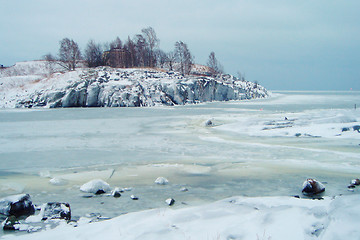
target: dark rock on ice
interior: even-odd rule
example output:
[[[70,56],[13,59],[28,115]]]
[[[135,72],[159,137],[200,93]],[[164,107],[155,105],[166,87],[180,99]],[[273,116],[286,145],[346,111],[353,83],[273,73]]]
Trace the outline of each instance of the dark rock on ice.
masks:
[[[355,125],[354,127],[353,125],[353,130],[359,132],[360,134],[360,125]]]
[[[87,195],[83,195],[80,197],[85,198],[91,198],[95,196],[91,194],[85,194]]]
[[[354,179],[349,183],[351,184],[347,187],[350,188],[354,188],[359,185],[360,185],[360,179]]]
[[[314,179],[310,178],[303,183],[303,188],[302,193],[306,195],[313,195],[321,193],[325,191],[325,189],[324,185],[320,182]]]
[[[96,195],[98,195],[106,193],[103,189],[100,189],[96,191],[95,194]]]
[[[60,219],[71,220],[71,210],[70,205],[69,203],[51,202],[44,205],[43,209],[44,212],[42,220],[51,219]]]
[[[206,127],[210,127],[214,126],[214,125],[213,121],[209,119],[209,120],[206,121],[205,124]]]
[[[139,198],[134,195],[132,195],[129,197],[133,200],[138,200]]]
[[[116,198],[122,197],[121,196],[121,190],[118,188],[116,188],[112,191],[111,196],[112,196]]]
[[[360,185],[360,179],[353,179],[351,182],[351,184],[356,185]]]
[[[169,206],[170,206],[174,205],[175,201],[173,198],[170,198],[165,201]]]
[[[2,224],[3,228],[3,230],[8,230],[13,231],[18,229],[17,225],[21,224],[20,223],[16,218],[15,216],[11,216],[7,218],[6,219]]]
[[[342,132],[350,131],[350,128],[346,127],[344,127],[343,129],[342,127]]]
[[[120,192],[114,192],[113,195],[113,197],[117,198],[121,197],[121,196]]]
[[[33,214],[35,213],[35,209],[29,194],[18,194],[20,195],[16,195],[5,197],[7,198],[0,199],[0,214],[7,215],[5,216],[10,216],[12,215],[16,217],[24,216],[28,216]]]

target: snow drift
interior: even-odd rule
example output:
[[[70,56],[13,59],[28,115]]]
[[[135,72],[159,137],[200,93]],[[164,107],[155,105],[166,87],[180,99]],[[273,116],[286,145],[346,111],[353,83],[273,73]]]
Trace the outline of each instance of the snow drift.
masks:
[[[210,204],[196,207],[173,210],[170,207],[126,214],[110,220],[87,224],[80,224],[75,229],[72,225],[64,223],[55,229],[32,234],[28,234],[15,237],[9,235],[7,239],[54,239],[139,239],[236,239],[240,240],[269,239],[283,240],[288,239],[296,240],[313,239],[358,239],[360,232],[358,228],[360,209],[356,203],[358,199],[358,195],[342,196],[320,200],[299,199],[288,197],[267,197],[257,198],[233,197]]]

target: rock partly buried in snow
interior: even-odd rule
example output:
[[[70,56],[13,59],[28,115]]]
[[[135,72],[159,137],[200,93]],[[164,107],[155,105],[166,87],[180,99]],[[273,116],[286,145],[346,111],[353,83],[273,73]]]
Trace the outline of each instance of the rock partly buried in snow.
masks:
[[[353,179],[351,182],[351,184],[356,185],[360,185],[360,179]]]
[[[95,179],[86,183],[80,187],[80,190],[87,193],[100,194],[105,193],[111,191],[110,185],[106,182],[100,179]]]
[[[170,206],[174,205],[175,201],[173,198],[168,198],[170,199],[166,199],[165,202]]]
[[[70,205],[69,203],[51,202],[46,204],[45,204],[41,210],[42,212],[43,210],[43,215],[42,220],[51,219],[60,219],[71,220],[71,210]]]
[[[351,184],[347,187],[350,188],[354,188],[359,185],[360,185],[360,179],[354,179],[349,183]]]
[[[138,200],[140,198],[136,197],[138,196],[132,195],[129,197],[133,200]]]
[[[156,184],[161,185],[165,185],[169,183],[169,182],[166,178],[162,177],[158,177],[155,181]]]
[[[9,217],[5,219],[5,220],[2,224],[3,230],[8,231],[22,231],[31,232],[35,232],[41,229],[41,227],[39,226],[29,226],[31,225],[21,223],[15,216],[9,216]]]
[[[214,124],[212,120],[210,119],[206,121],[204,125],[207,127],[211,127],[215,125]]]
[[[354,127],[353,125],[353,130],[359,132],[360,134],[360,125],[355,125]]]
[[[313,195],[321,193],[325,191],[325,189],[324,185],[320,182],[314,179],[310,178],[303,183],[303,191],[302,189],[303,194],[308,195]]]
[[[5,197],[7,198],[0,199],[0,214],[2,214],[8,216],[13,216],[18,217],[23,216],[27,216],[31,215],[35,213],[35,209],[29,194],[18,194],[20,195],[16,195]]]
[[[118,188],[116,188],[111,192],[111,196],[112,196],[116,198],[117,198],[121,197],[121,190]]]
[[[17,217],[11,216],[7,218],[2,223],[3,230],[7,231],[10,230],[10,231],[17,230],[20,223],[16,218]]]

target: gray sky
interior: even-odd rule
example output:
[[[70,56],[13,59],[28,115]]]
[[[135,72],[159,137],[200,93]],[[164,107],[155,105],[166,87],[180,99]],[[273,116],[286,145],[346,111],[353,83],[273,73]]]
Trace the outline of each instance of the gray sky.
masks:
[[[160,47],[166,51],[173,50],[174,43],[180,40],[186,43],[195,57],[195,62],[205,64],[211,51],[215,52],[218,59],[228,73],[235,74],[239,71],[245,73],[247,80],[255,81],[272,90],[355,90],[360,90],[360,0],[354,0],[270,0],[228,0],[224,1],[214,0],[183,0],[179,1],[163,0],[62,0],[58,1],[46,0],[0,0],[0,64],[11,65],[18,61],[39,59],[47,53],[57,54],[60,40],[65,37],[73,38],[83,50],[90,39],[100,43],[112,41],[118,36],[123,40],[141,32],[142,28],[152,26],[160,39]]]

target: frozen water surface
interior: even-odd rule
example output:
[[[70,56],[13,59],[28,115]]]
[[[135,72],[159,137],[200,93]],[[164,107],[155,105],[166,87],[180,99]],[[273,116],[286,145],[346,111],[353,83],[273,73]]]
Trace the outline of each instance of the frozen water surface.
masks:
[[[233,196],[282,196],[301,195],[301,185],[306,178],[313,177],[325,183],[326,195],[353,194],[346,190],[350,180],[360,177],[360,133],[352,129],[360,125],[360,92],[278,92],[268,99],[234,102],[215,102],[206,104],[169,107],[135,108],[42,109],[5,109],[0,111],[0,197],[21,193],[29,193],[36,204],[53,201],[65,201],[71,204],[73,215],[79,217],[91,213],[98,213],[104,216],[113,217],[128,212],[164,206],[166,198],[173,197],[176,201],[175,207],[196,205]],[[130,187],[131,191],[124,192],[120,198],[101,196],[85,199],[79,189],[87,181],[100,178],[106,181],[113,187]],[[169,179],[169,184],[162,186],[154,184],[155,179],[161,176]],[[140,198],[136,201],[130,199],[131,194]],[[209,127],[205,124],[209,119],[212,123]],[[180,191],[184,186],[190,191]],[[359,109],[353,109],[356,103]]]

